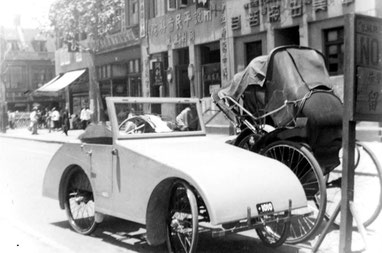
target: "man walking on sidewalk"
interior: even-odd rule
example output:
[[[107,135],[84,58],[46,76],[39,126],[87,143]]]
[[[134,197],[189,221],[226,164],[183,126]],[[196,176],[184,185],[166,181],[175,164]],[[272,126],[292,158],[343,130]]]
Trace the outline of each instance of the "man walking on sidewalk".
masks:
[[[93,112],[86,106],[87,107],[84,107],[81,111],[80,118],[82,125],[82,129],[86,129],[87,125],[88,126],[90,122],[91,116]]]
[[[32,134],[33,135],[37,135],[38,133],[37,134],[38,120],[37,109],[38,108],[34,107],[30,115],[31,128]]]

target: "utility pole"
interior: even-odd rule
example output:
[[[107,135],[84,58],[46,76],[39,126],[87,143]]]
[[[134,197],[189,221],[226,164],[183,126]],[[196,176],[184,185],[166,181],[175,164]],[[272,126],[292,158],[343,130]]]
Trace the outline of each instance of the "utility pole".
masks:
[[[5,40],[4,35],[4,31],[2,26],[0,26],[0,130],[2,133],[6,133],[6,127],[8,122],[7,118],[6,97],[6,91],[5,84],[3,81],[3,71],[4,67],[3,65],[5,57],[4,52]]]

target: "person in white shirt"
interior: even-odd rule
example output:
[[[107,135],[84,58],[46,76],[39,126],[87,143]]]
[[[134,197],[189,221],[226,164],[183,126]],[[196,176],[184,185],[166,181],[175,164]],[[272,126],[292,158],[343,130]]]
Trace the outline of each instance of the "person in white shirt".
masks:
[[[60,114],[58,110],[54,107],[53,106],[52,112],[51,119],[53,122],[53,130],[58,130],[60,127],[59,121],[60,119]]]
[[[82,124],[82,129],[86,129],[86,127],[90,124],[91,116],[93,112],[87,107],[84,107],[81,111],[80,115],[80,119]]]

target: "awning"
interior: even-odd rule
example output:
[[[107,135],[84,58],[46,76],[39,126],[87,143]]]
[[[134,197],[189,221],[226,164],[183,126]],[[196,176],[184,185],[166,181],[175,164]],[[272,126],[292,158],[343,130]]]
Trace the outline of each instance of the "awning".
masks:
[[[78,70],[67,72],[63,74],[57,76],[47,83],[45,84],[41,87],[34,91],[39,92],[56,92],[66,87],[72,83],[82,75],[86,70],[87,69],[81,69],[83,70]]]

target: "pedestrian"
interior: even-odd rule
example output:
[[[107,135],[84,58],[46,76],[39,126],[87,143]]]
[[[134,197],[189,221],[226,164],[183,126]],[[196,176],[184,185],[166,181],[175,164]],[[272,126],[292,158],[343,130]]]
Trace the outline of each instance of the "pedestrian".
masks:
[[[52,110],[48,110],[47,108],[46,117],[46,126],[47,126],[49,130],[49,134],[51,132],[52,126],[52,118],[51,120],[52,114]]]
[[[82,129],[86,129],[86,127],[90,124],[91,116],[93,112],[86,106],[81,110],[80,118],[82,125]]]
[[[33,107],[32,112],[30,114],[30,130],[32,131],[32,135],[37,135],[38,121],[37,108],[35,107]]]
[[[51,118],[53,122],[53,130],[56,131],[59,129],[59,125],[60,115],[59,111],[54,107],[53,106]]]
[[[186,108],[181,111],[176,117],[176,124],[180,131],[192,131],[197,129],[198,120],[197,115],[195,108],[186,107]]]
[[[70,128],[69,113],[67,109],[65,109],[62,114],[62,126],[63,134],[64,132],[67,137],[68,135],[68,131]]]
[[[16,118],[15,112],[11,111],[8,111],[8,117],[9,127],[10,129],[14,129],[15,127],[15,116]]]

